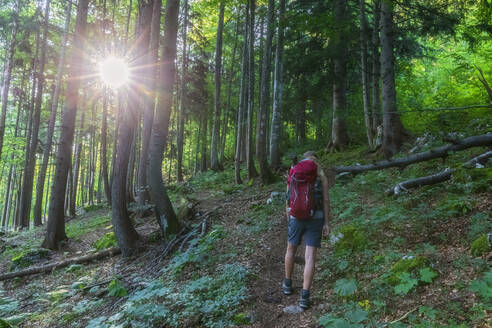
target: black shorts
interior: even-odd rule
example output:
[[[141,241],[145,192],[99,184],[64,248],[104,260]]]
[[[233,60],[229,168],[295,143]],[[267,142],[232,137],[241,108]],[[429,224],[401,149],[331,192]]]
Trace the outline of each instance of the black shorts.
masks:
[[[297,219],[291,216],[289,220],[288,227],[288,239],[289,243],[295,246],[300,245],[302,237],[304,236],[304,242],[306,246],[319,247],[321,246],[321,241],[322,233],[324,222],[324,218]]]

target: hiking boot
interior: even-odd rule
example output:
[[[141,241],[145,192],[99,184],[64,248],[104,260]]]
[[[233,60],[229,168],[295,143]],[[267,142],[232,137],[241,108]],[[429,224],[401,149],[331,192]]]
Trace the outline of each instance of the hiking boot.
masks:
[[[310,298],[309,292],[308,290],[302,289],[300,301],[299,299],[299,306],[304,310],[305,310],[310,307],[310,303],[309,296]]]
[[[287,278],[284,278],[282,285],[282,289],[284,294],[287,295],[291,295],[292,293],[292,280]]]

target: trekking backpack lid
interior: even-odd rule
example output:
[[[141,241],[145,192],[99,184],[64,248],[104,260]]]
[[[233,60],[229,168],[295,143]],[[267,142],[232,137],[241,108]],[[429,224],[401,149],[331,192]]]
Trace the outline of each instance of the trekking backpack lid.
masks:
[[[317,176],[317,165],[314,161],[308,160],[302,160],[292,168],[289,176],[288,183],[290,184],[291,177],[294,176],[296,180],[303,180],[309,183],[314,183],[315,180]]]

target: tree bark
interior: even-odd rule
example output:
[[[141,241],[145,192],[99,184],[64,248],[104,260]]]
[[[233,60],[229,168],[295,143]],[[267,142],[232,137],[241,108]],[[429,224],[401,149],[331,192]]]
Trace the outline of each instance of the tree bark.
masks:
[[[20,9],[20,0],[17,0],[15,6],[13,17],[13,24],[10,43],[8,52],[8,56],[6,65],[4,70],[5,74],[2,91],[1,100],[0,128],[0,159],[1,157],[5,131],[6,113],[7,115],[8,96],[9,92],[12,73],[12,69],[14,65],[14,56],[16,45],[16,40],[18,29],[18,16]]]
[[[34,274],[39,273],[47,272],[51,272],[55,269],[57,269],[68,266],[72,264],[79,264],[88,262],[100,259],[109,256],[114,256],[120,254],[121,250],[117,248],[110,248],[99,252],[95,254],[91,254],[78,257],[54,263],[51,263],[40,266],[29,268],[24,270],[7,273],[0,275],[0,281],[8,280],[16,277],[20,277]]]
[[[149,157],[149,143],[151,136],[152,126],[154,118],[156,87],[156,82],[158,62],[158,54],[160,30],[160,25],[162,0],[154,0],[153,4],[149,45],[148,66],[149,64],[148,76],[146,80],[148,84],[146,85],[151,96],[145,97],[145,104],[143,120],[141,147],[138,174],[137,179],[138,183],[137,190],[137,203],[140,205],[144,205],[150,200],[149,189],[147,181],[147,173]]]
[[[468,161],[463,165],[466,167],[475,167],[477,164],[484,165],[487,163],[490,158],[492,158],[492,150],[490,150],[480,155],[475,157]]]
[[[331,147],[335,150],[343,150],[347,145],[349,141],[345,119],[346,115],[346,83],[347,75],[346,71],[347,59],[346,26],[348,24],[346,16],[347,6],[347,0],[334,0],[334,13],[336,32],[334,48],[336,52],[334,58],[334,70],[333,93],[333,110]]]
[[[38,180],[36,184],[36,200],[34,210],[34,225],[36,226],[41,224],[41,218],[43,193],[47,169],[51,150],[57,111],[59,97],[61,86],[61,80],[64,66],[65,50],[69,30],[70,26],[72,1],[68,1],[67,8],[65,14],[66,19],[65,22],[65,27],[61,45],[54,93],[52,97],[51,109],[45,145],[43,152],[43,160],[42,165],[39,171]]]
[[[373,135],[375,135],[377,131],[377,127],[381,125],[381,112],[380,105],[381,107],[380,96],[380,63],[379,44],[380,46],[379,31],[380,13],[381,5],[380,0],[374,0],[373,5],[373,17],[372,46],[372,125]]]
[[[445,159],[448,155],[449,152],[458,151],[474,147],[492,146],[492,133],[469,137],[461,140],[457,140],[450,144],[438,147],[425,152],[417,153],[408,157],[389,160],[385,160],[372,164],[352,166],[335,166],[334,169],[336,173],[348,172],[353,173],[360,173],[368,171],[384,169],[394,167],[404,168],[411,164],[437,158]]]
[[[442,171],[438,173],[431,175],[408,180],[399,183],[395,186],[386,190],[386,195],[393,195],[397,196],[403,192],[405,192],[409,189],[414,188],[418,188],[422,186],[440,183],[446,181],[450,179],[452,174],[457,170],[455,169],[451,169],[447,168]]]
[[[367,52],[367,41],[366,39],[368,35],[367,30],[366,9],[366,5],[365,0],[360,0],[360,40],[361,62],[362,93],[363,101],[364,116],[365,122],[367,139],[369,148],[373,149],[373,130],[372,118],[370,110],[369,93],[368,69]]]
[[[175,213],[170,200],[167,194],[167,190],[162,177],[162,166],[163,154],[167,140],[169,125],[170,114],[172,105],[172,97],[175,74],[174,62],[176,55],[176,45],[178,22],[179,4],[179,0],[166,0],[166,8],[163,47],[160,76],[160,82],[155,119],[153,125],[150,146],[148,179],[150,187],[150,193],[152,201],[155,205],[156,214],[158,221],[163,233],[168,234],[177,233],[179,226]]]
[[[84,132],[85,112],[85,100],[83,103],[81,110],[80,123],[79,127],[79,131],[75,148],[74,162],[73,169],[73,176],[72,180],[73,184],[72,192],[70,200],[69,211],[70,216],[75,217],[76,214],[77,196],[79,185],[79,176],[80,174],[82,149],[83,145],[82,140]],[[84,95],[84,100],[87,98]]]
[[[64,216],[64,197],[67,185],[67,177],[71,159],[71,154],[78,101],[78,94],[81,80],[77,78],[83,75],[84,68],[80,65],[84,62],[82,54],[84,54],[88,6],[90,0],[80,0],[77,7],[77,17],[75,26],[73,46],[67,82],[67,86],[65,98],[65,107],[63,115],[61,132],[56,161],[56,166],[54,179],[51,192],[48,218],[47,231],[43,242],[42,247],[50,249],[58,249],[60,246],[60,242],[66,239]]]
[[[46,54],[48,31],[50,8],[50,0],[46,1],[42,46],[41,51],[41,57],[37,84],[37,93],[36,95],[32,134],[28,152],[28,160],[24,168],[24,176],[20,208],[20,220],[22,228],[28,228],[30,223],[30,219],[35,166],[36,162],[36,156],[38,144],[38,138],[40,123],[40,118],[45,79],[44,75],[44,71],[46,60]],[[34,223],[38,226],[41,224],[39,221]]]
[[[249,50],[248,54],[249,58],[248,81],[249,86],[248,91],[247,112],[244,112],[243,115],[247,114],[247,132],[243,136],[246,140],[245,144],[246,148],[246,161],[248,176],[249,180],[257,176],[258,174],[255,167],[253,156],[253,146],[254,142],[253,137],[253,113],[254,109],[255,67],[254,47],[255,33],[255,20],[256,0],[249,0],[249,22],[248,26],[249,30],[248,43]]]
[[[219,136],[220,130],[221,104],[221,91],[222,57],[222,38],[224,24],[224,20],[225,0],[220,1],[219,17],[217,31],[216,43],[215,66],[215,103],[214,120],[212,132],[211,147],[211,168],[213,171],[217,171],[221,170],[221,166],[219,162],[218,154],[220,135]]]
[[[268,113],[270,109],[270,95],[272,51],[272,45],[274,30],[274,17],[275,11],[274,4],[274,0],[268,0],[267,19],[267,31],[264,50],[263,61],[263,66],[261,86],[261,95],[257,120],[258,120],[256,142],[256,152],[260,170],[260,178],[263,184],[270,183],[272,176],[268,163],[266,150],[267,146],[267,135]]]
[[[278,35],[276,49],[274,83],[273,110],[272,117],[270,141],[270,150],[271,168],[276,171],[280,165],[280,154],[279,147],[280,139],[282,94],[283,84],[283,51],[285,19],[285,14],[286,0],[280,0],[279,3],[278,30]]]
[[[244,115],[242,114],[246,111],[247,101],[248,77],[248,22],[249,2],[246,9],[246,18],[244,26],[244,39],[242,53],[242,57],[241,80],[239,96],[240,96],[237,114],[237,131],[236,136],[235,159],[235,181],[237,185],[242,183],[240,172],[241,156],[244,130],[244,126],[243,121]]]
[[[403,144],[406,133],[403,128],[397,109],[395,82],[395,62],[393,46],[393,40],[394,36],[393,27],[393,4],[389,1],[382,1],[381,8],[381,24],[382,28],[381,35],[381,65],[382,87],[383,132],[383,141],[381,151],[386,158],[390,158],[399,151],[402,144]]]
[[[107,117],[108,95],[105,87],[103,90],[103,106],[102,111],[103,111],[101,131],[101,158],[102,172],[104,187],[105,195],[108,203],[111,204],[111,189],[108,176],[107,150]]]
[[[186,102],[186,98],[187,78],[188,80],[187,71],[187,35],[188,13],[188,0],[184,0],[184,4],[183,25],[182,29],[183,49],[182,53],[181,78],[180,102],[178,120],[177,152],[177,176],[178,182],[183,182],[183,157],[184,135],[184,114]]]

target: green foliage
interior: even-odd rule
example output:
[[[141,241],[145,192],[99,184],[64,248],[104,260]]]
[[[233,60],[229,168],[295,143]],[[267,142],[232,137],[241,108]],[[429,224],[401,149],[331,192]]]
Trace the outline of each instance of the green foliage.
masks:
[[[368,241],[365,234],[361,228],[354,225],[346,225],[339,229],[332,239],[335,245],[335,254],[340,255],[349,254],[353,252],[362,250],[368,247]]]
[[[472,211],[474,205],[474,201],[473,201],[466,196],[449,195],[449,196],[445,198],[439,203],[437,208],[443,216],[448,217],[460,215],[464,215]]]
[[[286,205],[282,204],[256,204],[251,206],[251,210],[246,213],[236,221],[240,224],[239,228],[242,230],[247,230],[254,233],[262,232],[270,230],[273,222],[272,218],[276,214],[281,213],[282,209]]]
[[[19,302],[17,300],[7,297],[0,297],[0,317],[5,317],[12,314],[17,310],[19,306]]]
[[[79,239],[83,238],[86,235],[108,224],[111,220],[109,216],[104,216],[100,217],[92,217],[85,220],[76,220],[69,222],[66,226],[66,233],[68,238]]]
[[[108,248],[112,247],[116,247],[118,246],[114,231],[113,232],[106,233],[103,237],[98,240],[94,242],[93,247],[97,250],[99,251]]]
[[[164,325],[171,327],[192,326],[217,327],[227,327],[237,324],[237,319],[246,322],[246,316],[238,312],[238,307],[247,297],[246,283],[248,272],[245,268],[238,264],[227,264],[217,269],[217,274],[212,276],[204,276],[195,280],[191,280],[183,284],[165,283],[160,280],[151,281],[147,286],[131,295],[122,307],[120,312],[109,318],[96,318],[90,321],[88,327],[119,327],[128,325],[137,327],[152,327]],[[105,322],[106,326],[97,326],[97,324]]]
[[[10,269],[11,271],[18,270],[25,268],[33,264],[41,261],[48,258],[52,254],[49,250],[41,248],[37,248],[39,249],[34,249],[24,250],[20,253],[11,258],[11,262]]]
[[[109,283],[108,288],[108,295],[114,297],[120,297],[127,296],[128,294],[128,292],[122,283],[117,279],[114,279]]]
[[[369,318],[369,312],[361,307],[360,305],[353,303],[349,303],[344,307],[345,312],[343,316],[340,316],[333,313],[328,313],[319,318],[318,322],[322,327],[331,328],[364,328]]]
[[[192,240],[187,250],[174,256],[172,260],[165,269],[166,272],[170,273],[174,276],[176,276],[186,268],[189,266],[196,269],[210,265],[214,263],[218,260],[216,256],[211,256],[211,252],[217,245],[220,240],[224,238],[225,234],[223,226],[215,226],[213,230],[201,238],[197,238]]]
[[[438,274],[433,270],[429,268],[429,262],[427,258],[422,256],[408,258],[402,259],[395,263],[391,269],[391,273],[387,279],[388,283],[394,286],[394,291],[396,294],[405,295],[415,287],[422,283],[431,283]]]
[[[342,278],[344,279],[340,279],[335,282],[334,291],[340,296],[344,297],[353,295],[356,291],[357,289],[357,281],[354,279],[348,279]]]
[[[484,277],[481,279],[477,279],[473,281],[470,285],[469,289],[474,292],[478,294],[485,302],[489,302],[492,301],[492,269],[489,269],[489,271],[485,273]]]
[[[92,205],[84,206],[83,209],[86,212],[90,212],[105,208],[105,204],[90,204]]]
[[[470,240],[473,240],[485,233],[492,232],[492,221],[487,214],[479,212],[472,216],[471,223],[469,229],[468,236]]]
[[[471,246],[470,251],[473,256],[481,256],[486,253],[492,250],[492,246],[489,239],[489,235],[485,234],[483,234],[472,243]]]

